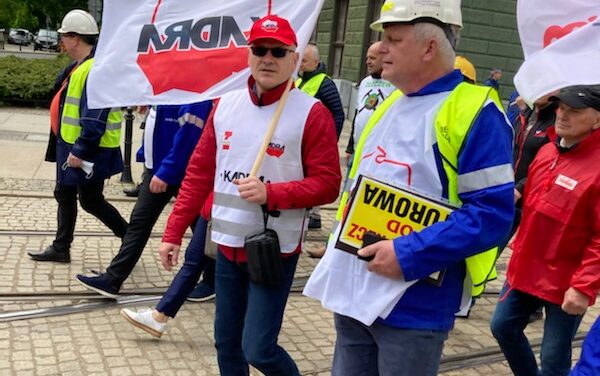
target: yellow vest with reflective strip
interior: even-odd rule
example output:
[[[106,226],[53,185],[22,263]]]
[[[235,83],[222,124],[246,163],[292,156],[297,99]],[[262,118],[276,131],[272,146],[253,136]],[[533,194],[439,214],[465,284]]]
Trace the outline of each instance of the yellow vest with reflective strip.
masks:
[[[311,77],[308,81],[304,81],[302,78],[298,78],[295,83],[295,86],[310,96],[315,97],[323,82],[328,76],[324,73],[320,73]]]
[[[80,117],[80,102],[84,88],[85,83],[94,59],[88,59],[77,67],[70,77],[61,117],[60,134],[61,138],[68,144],[74,144],[81,132]],[[122,115],[119,109],[111,109],[107,119],[106,128],[104,133],[100,140],[99,147],[110,148],[115,148],[120,146],[121,130]]]
[[[458,195],[458,156],[466,136],[483,105],[490,99],[494,101],[501,110],[503,108],[496,91],[491,88],[462,83],[460,83],[444,101],[435,119],[435,127],[439,151],[442,156],[443,167],[448,179],[448,199],[454,205],[460,207],[462,203]],[[496,271],[495,264],[498,253],[498,246],[465,259],[468,275],[472,285],[472,296],[479,296],[484,290],[486,282],[496,278]],[[355,179],[361,159],[363,146],[370,133],[385,113],[403,94],[397,89],[377,108],[367,123],[357,145],[348,179]],[[336,216],[336,221],[341,221],[351,188],[348,183],[347,190],[343,192],[340,204]]]

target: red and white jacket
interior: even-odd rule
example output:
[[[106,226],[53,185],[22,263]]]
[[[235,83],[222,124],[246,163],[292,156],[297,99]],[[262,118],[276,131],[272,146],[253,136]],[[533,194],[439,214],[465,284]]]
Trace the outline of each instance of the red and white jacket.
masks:
[[[596,131],[570,150],[562,150],[553,142],[542,147],[530,167],[524,195],[523,216],[513,247],[513,254],[508,267],[507,277],[510,287],[556,304],[562,304],[565,293],[571,286],[589,297],[589,304],[593,305],[600,288],[600,168],[600,131]]]
[[[267,208],[271,211],[314,207],[334,201],[338,197],[341,179],[340,164],[335,131],[331,114],[322,103],[316,102],[308,114],[301,142],[301,156],[304,179],[266,184],[267,192]],[[162,242],[180,244],[186,229],[194,220],[208,196],[213,191],[216,165],[216,154],[223,151],[217,149],[217,142],[215,134],[215,113],[221,103],[217,103],[213,108],[199,142],[191,158],[174,207],[167,223]],[[278,101],[285,89],[285,83],[270,91],[266,92],[259,98],[253,89],[255,82],[251,76],[248,82],[248,89],[252,102],[256,106],[268,106]],[[219,248],[228,259],[241,262],[246,260],[245,251],[241,248],[220,246]],[[295,251],[290,254],[301,252],[301,241]],[[262,139],[265,134],[257,134],[256,137]],[[252,120],[248,119],[247,125],[252,126]],[[253,160],[256,155],[247,155]]]

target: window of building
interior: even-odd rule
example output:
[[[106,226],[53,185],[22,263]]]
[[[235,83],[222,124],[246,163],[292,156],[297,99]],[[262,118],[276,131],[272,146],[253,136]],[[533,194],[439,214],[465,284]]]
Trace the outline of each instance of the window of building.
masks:
[[[370,29],[370,24],[380,18],[380,14],[381,8],[385,0],[373,0],[369,8],[366,20],[367,22],[366,27],[369,31],[365,33],[365,37],[363,40],[363,57],[365,57],[368,49],[371,44],[377,41],[381,40],[381,33]],[[360,77],[362,78],[366,76],[367,72],[365,64],[363,63],[360,68]]]
[[[377,20],[380,16],[381,8],[384,2],[384,0],[374,0],[376,1],[372,1],[373,5],[373,8],[369,9],[370,13],[370,17],[367,19],[370,19],[369,24]],[[381,33],[376,31],[372,30],[371,31],[369,27],[370,32],[369,37],[369,44],[373,44],[371,43],[381,40]]]
[[[339,77],[342,69],[343,55],[345,42],[344,42],[348,12],[348,8],[349,0],[336,0],[334,15],[332,46],[330,48],[328,63],[329,69],[333,77]]]

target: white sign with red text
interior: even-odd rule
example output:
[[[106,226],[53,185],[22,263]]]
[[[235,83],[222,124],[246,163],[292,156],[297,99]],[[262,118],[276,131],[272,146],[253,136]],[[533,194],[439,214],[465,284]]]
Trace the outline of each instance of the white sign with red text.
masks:
[[[244,87],[249,76],[247,38],[250,29],[254,21],[270,13],[288,19],[296,32],[298,41],[298,51],[302,51],[308,42],[315,25],[324,0],[231,0],[226,2],[173,0],[104,0],[103,21],[94,63],[87,82],[89,108],[101,108],[156,104],[185,104],[215,98],[226,92]]]
[[[518,0],[517,9],[517,19],[520,37],[525,59],[514,79],[515,85],[521,96],[530,104],[542,96],[564,87],[575,85],[600,84],[600,70],[597,65],[600,60],[600,0]]]

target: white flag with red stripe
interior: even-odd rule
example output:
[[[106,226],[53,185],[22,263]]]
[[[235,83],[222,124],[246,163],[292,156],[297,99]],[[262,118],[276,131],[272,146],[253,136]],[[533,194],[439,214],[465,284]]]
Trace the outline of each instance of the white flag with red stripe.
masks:
[[[297,35],[299,52],[303,50],[311,36],[324,0],[232,0],[228,1],[150,0],[104,0],[102,27],[93,65],[87,84],[88,105],[92,108],[102,108],[154,104],[184,104],[215,98],[228,91],[243,88],[249,75],[247,39],[249,31],[254,21],[269,14],[275,14],[289,20]]]
[[[520,94],[527,102],[532,103],[537,99],[555,90],[572,85],[600,84],[600,69],[598,69],[600,58],[600,0],[518,0],[517,9],[517,19],[520,37],[524,52],[525,60],[514,78],[515,85]]]

